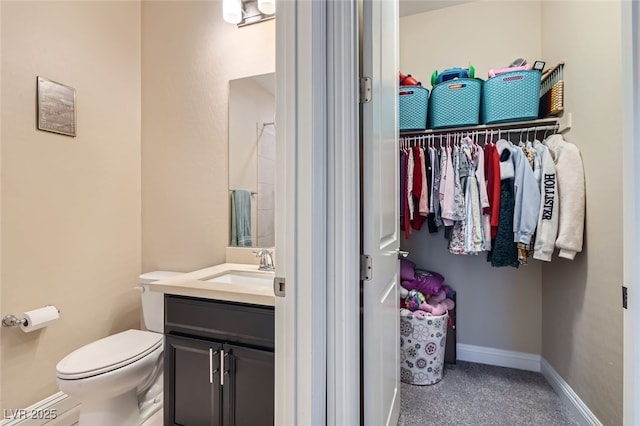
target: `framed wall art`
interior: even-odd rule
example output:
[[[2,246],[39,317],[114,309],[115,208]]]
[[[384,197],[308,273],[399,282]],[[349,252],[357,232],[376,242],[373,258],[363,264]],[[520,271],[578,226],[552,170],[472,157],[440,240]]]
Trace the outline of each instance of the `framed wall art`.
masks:
[[[76,136],[76,93],[75,88],[38,76],[37,79],[37,125],[38,129],[74,137]]]

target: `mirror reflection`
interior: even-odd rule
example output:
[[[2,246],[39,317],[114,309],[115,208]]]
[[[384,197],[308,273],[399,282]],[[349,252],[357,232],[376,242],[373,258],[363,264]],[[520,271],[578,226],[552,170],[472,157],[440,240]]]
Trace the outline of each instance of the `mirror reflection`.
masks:
[[[230,210],[230,246],[250,247],[274,247],[274,230],[275,154],[276,150],[275,139],[275,73],[269,73],[229,81],[229,178]]]

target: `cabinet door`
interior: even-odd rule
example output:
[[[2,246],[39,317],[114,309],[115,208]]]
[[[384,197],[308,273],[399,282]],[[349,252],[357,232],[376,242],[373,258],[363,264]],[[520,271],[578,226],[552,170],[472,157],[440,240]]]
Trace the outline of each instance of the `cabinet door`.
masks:
[[[195,339],[166,335],[164,381],[164,425],[199,426],[220,426],[222,418],[220,380],[219,372],[221,344]]]
[[[224,364],[223,398],[224,402],[223,421],[224,426],[269,426],[274,425],[274,352],[259,350],[233,345],[223,345],[224,355]]]

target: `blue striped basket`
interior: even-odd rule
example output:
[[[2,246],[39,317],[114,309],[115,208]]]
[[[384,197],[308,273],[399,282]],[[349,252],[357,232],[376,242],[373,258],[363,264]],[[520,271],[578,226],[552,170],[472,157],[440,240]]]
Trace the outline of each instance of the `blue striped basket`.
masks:
[[[431,128],[439,128],[478,125],[480,120],[480,104],[483,81],[481,79],[469,78],[461,78],[443,82],[434,86],[431,93],[429,111],[429,122]]]
[[[486,124],[537,119],[539,108],[541,73],[537,70],[526,70],[503,73],[484,82],[482,102],[482,122]]]
[[[422,130],[426,129],[428,101],[429,90],[421,86],[400,86],[398,91],[399,95],[399,131],[414,130]]]

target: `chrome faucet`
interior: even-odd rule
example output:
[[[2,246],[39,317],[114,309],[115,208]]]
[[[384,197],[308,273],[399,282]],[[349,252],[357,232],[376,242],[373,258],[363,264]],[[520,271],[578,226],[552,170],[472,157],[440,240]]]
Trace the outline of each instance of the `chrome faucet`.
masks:
[[[260,258],[259,270],[264,271],[275,271],[275,267],[273,262],[272,253],[269,249],[262,249],[253,252]]]

